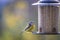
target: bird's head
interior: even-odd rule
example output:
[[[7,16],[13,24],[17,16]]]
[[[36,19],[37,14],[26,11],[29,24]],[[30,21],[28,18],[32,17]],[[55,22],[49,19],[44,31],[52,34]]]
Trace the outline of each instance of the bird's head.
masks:
[[[35,23],[32,21],[28,23],[30,24],[28,25],[33,25]]]

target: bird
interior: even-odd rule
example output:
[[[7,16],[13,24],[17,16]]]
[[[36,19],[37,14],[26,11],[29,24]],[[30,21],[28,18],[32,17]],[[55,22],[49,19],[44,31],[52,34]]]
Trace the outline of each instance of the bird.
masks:
[[[35,26],[34,22],[29,22],[23,31],[29,32],[33,32],[35,28]]]

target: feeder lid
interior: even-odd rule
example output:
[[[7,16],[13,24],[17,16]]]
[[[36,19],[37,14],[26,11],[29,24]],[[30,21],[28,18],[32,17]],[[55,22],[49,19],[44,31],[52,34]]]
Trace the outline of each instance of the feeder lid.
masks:
[[[56,6],[60,5],[60,2],[57,0],[40,0],[36,3],[31,4],[34,5],[42,5],[40,6],[47,5],[52,5]]]

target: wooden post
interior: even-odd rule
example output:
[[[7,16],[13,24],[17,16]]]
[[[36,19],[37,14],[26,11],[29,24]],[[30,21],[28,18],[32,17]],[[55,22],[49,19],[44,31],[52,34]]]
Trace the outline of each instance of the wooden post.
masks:
[[[40,26],[39,29],[38,30],[39,32],[41,28],[40,27],[43,27],[42,28],[42,32],[47,33],[58,33],[58,17],[59,7],[57,6],[40,6]],[[38,20],[39,20],[39,19],[38,18]]]

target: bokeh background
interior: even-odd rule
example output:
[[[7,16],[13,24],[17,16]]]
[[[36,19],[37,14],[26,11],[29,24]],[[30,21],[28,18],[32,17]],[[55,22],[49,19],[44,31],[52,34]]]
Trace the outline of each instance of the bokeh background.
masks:
[[[0,35],[0,40],[60,40],[60,35],[37,35],[30,33],[24,33],[26,32],[22,33],[22,31],[26,26],[28,22],[33,21],[34,21],[34,22],[36,26],[35,32],[36,30],[37,32],[38,20],[38,11],[37,6],[32,6],[32,3],[34,3],[38,1],[39,0],[16,0],[15,2],[8,5],[4,8],[3,12],[4,24],[2,25],[4,25],[3,29],[3,33],[1,37]],[[59,22],[59,27],[60,25],[60,21]],[[60,15],[58,16],[60,17]],[[60,20],[60,18],[58,19]],[[60,28],[59,29],[60,31]]]

